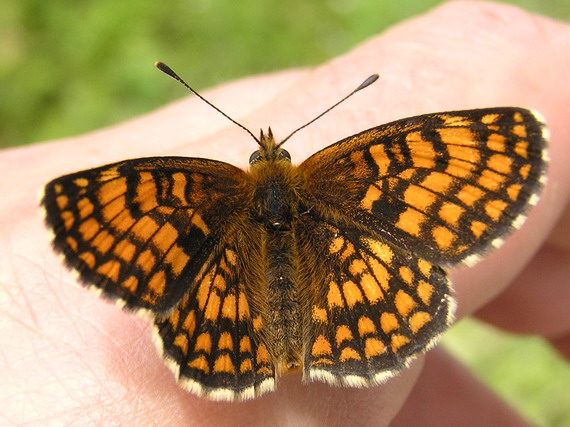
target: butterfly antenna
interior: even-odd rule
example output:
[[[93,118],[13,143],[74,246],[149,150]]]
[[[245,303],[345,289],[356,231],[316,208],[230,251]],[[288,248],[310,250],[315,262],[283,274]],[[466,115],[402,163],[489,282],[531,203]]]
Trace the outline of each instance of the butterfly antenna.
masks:
[[[320,114],[310,121],[292,132],[284,139],[278,144],[276,148],[280,147],[282,145],[296,133],[301,130],[308,126],[323,116],[343,102],[356,93],[361,90],[369,86],[373,83],[379,78],[379,74],[373,74],[365,80],[355,89],[350,93]]]
[[[180,83],[199,98],[222,115],[235,124],[244,130],[261,146],[260,140],[248,129],[225,113],[201,95],[191,87],[177,74],[167,65],[157,60],[154,65],[161,71],[166,74]]]

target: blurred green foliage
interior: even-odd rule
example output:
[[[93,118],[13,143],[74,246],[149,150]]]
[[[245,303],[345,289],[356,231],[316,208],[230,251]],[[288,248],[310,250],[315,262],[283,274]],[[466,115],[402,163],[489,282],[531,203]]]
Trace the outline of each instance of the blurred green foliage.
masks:
[[[172,65],[198,89],[241,76],[290,67],[317,64],[343,52],[394,23],[427,10],[440,2],[436,0],[419,0],[407,2],[357,0],[295,1],[263,0],[244,0],[237,2],[218,0],[172,0],[165,3],[152,0],[136,0],[125,2],[106,0],[79,2],[64,0],[0,0],[0,148],[77,134],[118,122],[155,108],[183,95],[180,88],[158,75],[152,66],[154,60],[162,60]],[[566,0],[520,0],[512,2],[552,16],[570,18]]]
[[[318,64],[347,50],[398,21],[424,12],[441,2],[434,0],[417,0],[410,2],[351,0],[302,1],[258,0],[172,0],[168,2],[100,0],[77,2],[66,0],[0,0],[0,148],[78,134],[118,122],[151,110],[186,94],[179,87],[159,74],[152,65],[155,60],[163,60],[171,65],[198,89],[241,76],[292,67]],[[453,328],[445,339],[446,346],[461,360],[532,423],[538,425],[570,425],[570,367],[543,342],[535,338],[513,338],[469,320]],[[558,19],[570,20],[569,0],[514,0],[509,2]]]

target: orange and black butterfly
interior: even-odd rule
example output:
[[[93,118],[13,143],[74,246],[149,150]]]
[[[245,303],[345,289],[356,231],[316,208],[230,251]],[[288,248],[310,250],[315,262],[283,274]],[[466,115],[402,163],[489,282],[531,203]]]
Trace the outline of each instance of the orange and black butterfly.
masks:
[[[60,177],[47,184],[42,202],[48,226],[55,232],[54,246],[83,281],[128,308],[153,314],[157,340],[168,363],[184,388],[213,400],[237,400],[253,398],[274,389],[277,376],[301,368],[304,380],[356,387],[379,384],[409,364],[412,358],[431,347],[453,318],[454,304],[445,268],[460,262],[471,263],[523,222],[526,209],[535,202],[545,178],[546,148],[544,123],[532,112],[521,108],[502,107],[428,114],[399,120],[363,131],[321,150],[294,167],[288,154],[270,133],[262,133],[247,172],[224,162],[197,158],[159,157],[128,160]],[[160,67],[172,76],[179,78],[161,63]]]

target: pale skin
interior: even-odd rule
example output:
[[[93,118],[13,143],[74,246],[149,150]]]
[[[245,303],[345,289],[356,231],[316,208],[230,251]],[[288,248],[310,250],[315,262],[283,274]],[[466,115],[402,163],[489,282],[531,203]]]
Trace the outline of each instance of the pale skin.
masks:
[[[523,421],[440,347],[417,359],[408,370],[381,386],[368,389],[341,389],[318,383],[302,385],[299,373],[280,378],[277,391],[250,402],[236,404],[208,402],[181,389],[155,352],[148,322],[119,309],[83,289],[50,249],[49,236],[42,223],[36,195],[40,188],[55,176],[128,158],[163,155],[215,158],[244,167],[257,145],[245,133],[194,97],[190,97],[146,116],[88,135],[1,152],[0,264],[0,424],[73,423],[163,425],[379,425],[448,424],[473,420],[474,424],[519,425]],[[570,169],[567,165],[570,154],[570,89],[566,72],[570,67],[570,26],[507,6],[489,3],[455,2],[443,6],[424,16],[403,23],[315,69],[287,71],[226,84],[203,94],[252,130],[271,125],[277,141],[342,97],[369,75],[378,71],[381,79],[286,143],[294,163],[298,163],[319,149],[360,130],[403,117],[437,111],[508,105],[536,109],[544,115],[551,131],[549,183],[524,226],[474,268],[454,268],[451,273],[458,305],[458,318],[473,314],[505,330],[543,335],[565,357],[570,358],[570,283],[570,208]],[[192,70],[177,70],[188,81]]]

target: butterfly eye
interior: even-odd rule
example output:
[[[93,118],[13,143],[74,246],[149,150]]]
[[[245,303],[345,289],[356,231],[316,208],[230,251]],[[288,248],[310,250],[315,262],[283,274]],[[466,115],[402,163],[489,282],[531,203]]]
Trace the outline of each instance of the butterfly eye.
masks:
[[[291,157],[288,151],[281,149],[278,154],[278,159],[284,159],[290,161],[291,159]]]
[[[252,164],[257,162],[262,159],[261,155],[259,150],[256,150],[256,151],[252,153],[249,159],[249,164]]]

